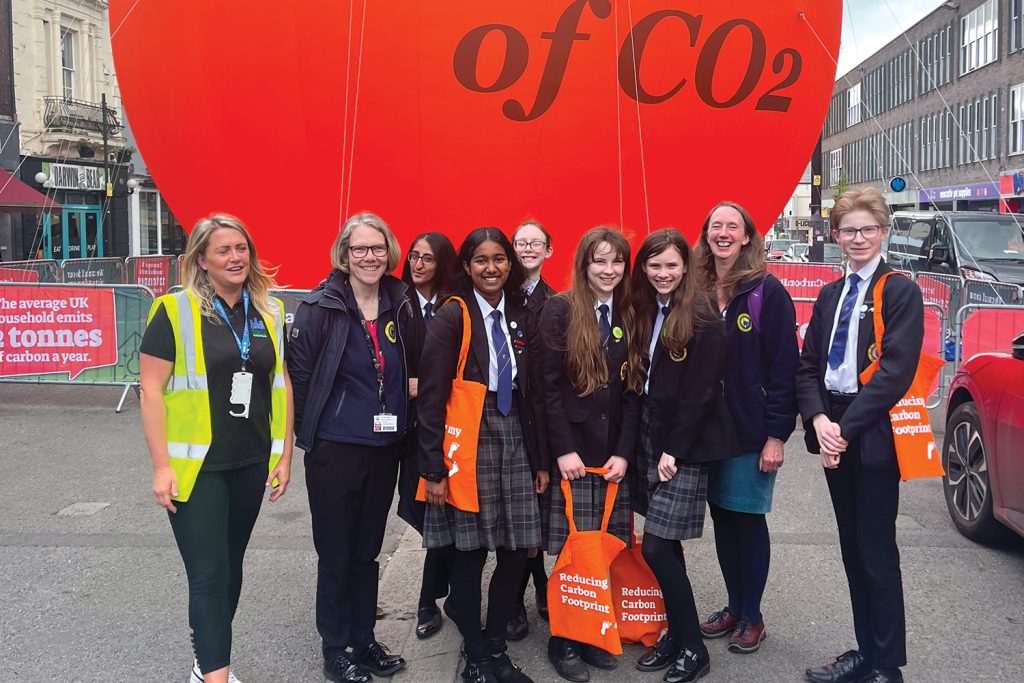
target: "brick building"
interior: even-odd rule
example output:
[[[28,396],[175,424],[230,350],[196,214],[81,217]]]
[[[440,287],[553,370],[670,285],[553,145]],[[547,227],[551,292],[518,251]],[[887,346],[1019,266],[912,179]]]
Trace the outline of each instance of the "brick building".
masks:
[[[823,206],[831,206],[838,189],[873,185],[887,188],[894,177],[906,179],[905,191],[887,191],[887,200],[896,209],[982,210],[1024,212],[1024,0],[963,0],[944,3],[837,81],[823,133]]]

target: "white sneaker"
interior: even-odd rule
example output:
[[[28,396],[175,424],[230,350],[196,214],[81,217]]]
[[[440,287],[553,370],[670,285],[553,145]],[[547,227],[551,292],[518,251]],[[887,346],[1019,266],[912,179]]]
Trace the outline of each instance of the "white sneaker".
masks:
[[[204,683],[204,679],[198,665],[197,660],[194,660],[189,683]],[[229,670],[228,683],[242,683],[234,674],[229,668]]]

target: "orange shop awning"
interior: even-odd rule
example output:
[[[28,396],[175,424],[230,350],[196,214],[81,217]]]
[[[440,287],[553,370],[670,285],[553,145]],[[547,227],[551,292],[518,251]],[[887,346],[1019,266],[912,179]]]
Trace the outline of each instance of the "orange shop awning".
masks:
[[[8,170],[0,169],[0,212],[29,212],[37,210],[59,210],[63,207],[57,202],[32,188],[13,176]]]

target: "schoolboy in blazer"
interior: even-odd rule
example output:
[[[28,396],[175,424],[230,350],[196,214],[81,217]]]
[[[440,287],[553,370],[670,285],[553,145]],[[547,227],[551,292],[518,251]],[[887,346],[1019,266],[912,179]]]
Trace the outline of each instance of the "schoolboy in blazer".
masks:
[[[885,324],[880,368],[866,385],[861,385],[858,374],[878,356],[874,341],[873,293],[880,276],[891,271],[879,254],[888,229],[888,209],[880,192],[870,188],[844,193],[837,200],[830,218],[834,235],[848,257],[845,277],[823,287],[815,304],[804,342],[796,386],[808,450],[821,456],[837,520],[843,561],[849,584],[858,649],[848,651],[826,666],[806,670],[808,680],[826,683],[865,681],[872,683],[903,681],[899,667],[906,665],[905,613],[895,526],[898,505],[900,476],[888,411],[904,396],[914,379],[923,339],[923,304],[920,290],[908,277],[889,278],[885,284],[882,315]]]

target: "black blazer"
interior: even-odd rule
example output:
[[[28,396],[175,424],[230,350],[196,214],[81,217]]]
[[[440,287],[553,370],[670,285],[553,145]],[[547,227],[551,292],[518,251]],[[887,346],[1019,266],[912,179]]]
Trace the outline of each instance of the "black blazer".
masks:
[[[893,469],[898,467],[888,411],[907,393],[915,375],[924,337],[922,295],[917,285],[907,277],[898,276],[887,279],[883,295],[883,318],[885,326],[880,367],[866,386],[859,384],[859,392],[840,421],[841,434],[846,441],[861,438],[861,461],[866,468]],[[804,340],[797,380],[798,401],[805,428],[805,440],[809,452],[820,453],[820,448],[812,423],[813,417],[819,413],[830,414],[830,400],[824,381],[827,364],[828,349],[836,310],[845,282],[845,276],[823,287],[815,303]],[[892,269],[882,260],[875,272],[864,302],[868,309],[859,321],[857,347],[858,373],[870,364],[869,350],[874,344],[873,295],[878,279]]]
[[[435,315],[427,333],[419,368],[419,388],[416,403],[420,453],[420,473],[431,474],[445,472],[443,447],[445,412],[452,381],[456,374],[458,355],[462,340],[462,309],[456,303],[446,302]],[[536,318],[526,309],[524,300],[516,301],[506,297],[504,319],[509,331],[517,369],[513,399],[517,408],[529,459],[534,472],[548,468],[547,447],[538,442],[537,435],[543,433],[543,410],[534,411],[534,403],[540,400],[540,350]],[[467,305],[471,320],[471,338],[464,379],[488,384],[489,350],[487,339],[488,332],[475,296],[471,292],[461,296]]]
[[[532,293],[526,297],[526,307],[535,317],[539,321],[541,312],[546,302],[557,293],[542,277],[538,282]]]
[[[608,371],[608,382],[596,392],[584,397],[579,396],[565,372],[569,310],[569,301],[562,295],[556,295],[547,302],[543,309],[540,328],[543,353],[544,402],[548,447],[552,468],[556,469],[556,458],[576,451],[586,467],[602,467],[613,454],[633,462],[639,422],[639,397],[626,391],[625,378],[628,354],[628,340],[624,334],[610,337],[605,354]],[[613,304],[611,324],[613,329],[624,330],[618,307]]]
[[[737,433],[724,396],[725,351],[726,345],[724,326],[717,322],[697,330],[681,356],[673,356],[659,339],[649,371],[651,376],[647,399],[651,410],[649,430],[653,456],[656,461],[665,452],[685,464],[705,463],[735,457],[741,454]]]

